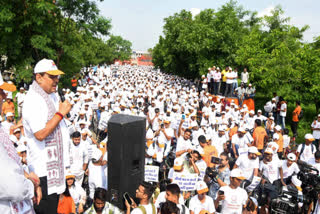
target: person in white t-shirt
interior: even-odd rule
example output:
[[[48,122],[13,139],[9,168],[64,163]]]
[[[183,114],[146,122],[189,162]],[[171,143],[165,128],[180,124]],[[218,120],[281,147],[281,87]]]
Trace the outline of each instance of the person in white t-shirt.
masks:
[[[248,147],[252,145],[251,144],[250,140],[246,135],[246,131],[241,127],[239,128],[238,129],[238,133],[233,135],[231,141],[232,144],[232,148],[236,158],[241,155],[247,155],[248,151]],[[236,149],[237,147],[238,152],[238,156],[237,154]]]
[[[75,175],[75,181],[77,185],[81,186],[83,181],[84,176],[84,172],[85,172],[88,166],[88,153],[87,146],[82,143],[80,143],[81,141],[81,133],[77,131],[72,134],[72,143],[70,143],[70,170],[73,175]]]
[[[153,185],[147,182],[143,181],[144,182],[141,182],[136,191],[136,198],[139,199],[139,206],[134,202],[132,198],[130,198],[132,203],[132,205],[129,204],[127,200],[125,200],[125,205],[127,209],[125,214],[129,214],[130,212],[130,208],[134,208],[131,212],[131,214],[156,214],[156,208],[154,204],[150,202],[150,200],[155,189]]]
[[[208,188],[205,182],[203,181],[199,181],[196,183],[196,187],[197,195],[196,195],[192,197],[189,203],[190,214],[200,214],[202,210],[206,210],[208,214],[209,213],[212,214],[216,211],[215,208],[213,199],[209,196],[205,194],[208,192]]]
[[[277,184],[273,182],[277,181],[279,183],[280,180],[281,184],[285,186],[285,184],[283,180],[283,176],[282,161],[278,159],[273,159],[273,154],[274,154],[271,148],[267,148],[264,153],[264,157],[262,161],[260,161],[260,164],[259,169],[261,173],[265,178],[262,178],[262,183],[264,183],[268,181],[272,184]],[[279,188],[279,185],[276,187]]]
[[[312,128],[313,133],[312,133],[314,138],[315,138],[314,144],[319,151],[319,147],[320,131],[320,113],[317,117],[317,119],[313,121],[311,125],[311,130]]]
[[[246,89],[247,85],[247,84],[249,80],[249,71],[248,73],[247,68],[244,68],[243,72],[241,74],[241,82],[244,83]]]
[[[287,102],[283,100],[280,104],[281,104],[280,109],[280,115],[279,113],[281,122],[282,129],[285,129],[285,120],[287,112]]]
[[[226,186],[222,186],[219,190],[215,201],[215,208],[217,209],[220,201],[222,202],[221,207],[221,214],[241,214],[247,202],[248,196],[247,192],[242,188],[240,188],[240,184],[245,178],[242,173],[242,172],[238,167],[237,169],[233,169],[230,174],[230,185]]]
[[[22,87],[21,87],[19,92],[16,94],[15,99],[17,101],[18,113],[19,118],[21,118],[22,114],[22,107],[26,93],[25,95],[25,89]]]
[[[296,162],[296,155],[294,153],[290,153],[287,155],[287,159],[283,161],[282,167],[283,171],[283,179],[284,177],[286,184],[286,179],[294,174],[298,174],[298,173],[300,170]]]
[[[315,140],[313,136],[313,135],[308,133],[308,134],[305,135],[305,143],[300,144],[297,149],[297,155],[299,158],[299,159],[308,163],[314,162],[314,155],[316,151],[316,147],[311,143]]]
[[[190,129],[186,129],[183,135],[184,136],[180,136],[177,141],[176,154],[177,158],[178,157],[182,155],[185,155],[186,153],[190,153],[192,150],[193,149],[192,144],[190,140],[190,138],[192,131]]]
[[[258,176],[259,166],[259,158],[256,157],[261,155],[261,154],[256,147],[252,146],[253,147],[249,147],[248,154],[249,155],[242,155],[237,159],[235,163],[234,168],[238,168],[239,167],[243,173],[243,174],[246,179],[247,180],[251,181],[253,177],[254,176]]]

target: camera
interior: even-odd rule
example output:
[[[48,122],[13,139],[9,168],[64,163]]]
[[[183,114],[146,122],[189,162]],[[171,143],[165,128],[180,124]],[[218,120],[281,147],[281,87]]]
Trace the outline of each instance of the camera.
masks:
[[[208,166],[205,172],[206,177],[207,175],[212,181],[213,179],[213,182],[217,183],[217,178],[216,178],[219,173],[218,172],[218,171],[209,167]]]
[[[216,157],[211,157],[211,163],[218,164],[222,163],[221,162],[221,159]]]

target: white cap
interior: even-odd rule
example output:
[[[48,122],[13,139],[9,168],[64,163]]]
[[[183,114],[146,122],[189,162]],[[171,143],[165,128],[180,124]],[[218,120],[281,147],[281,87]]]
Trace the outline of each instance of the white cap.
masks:
[[[250,146],[248,152],[253,154],[260,155],[261,155],[261,154],[255,146],[251,146],[251,148]]]
[[[232,170],[230,174],[230,177],[233,177],[243,180],[246,178],[244,177],[242,172],[241,169],[237,168],[236,168]]]
[[[275,128],[278,132],[279,131],[281,130],[281,126],[280,125],[276,125]]]
[[[198,181],[196,184],[196,189],[198,194],[202,194],[207,192],[209,191],[208,188],[207,184],[203,181]]]
[[[269,118],[269,119],[274,120],[274,117],[272,116],[270,117]]]
[[[13,133],[20,132],[21,132],[20,128],[18,128],[14,130]]]
[[[276,101],[276,98],[272,98],[272,101]]]
[[[11,112],[7,112],[9,113],[6,113],[6,117],[14,116],[15,115]]]
[[[181,170],[182,168],[182,167],[184,160],[180,157],[176,158],[175,157],[174,163],[174,167],[173,165],[174,170]]]
[[[238,128],[238,132],[245,132],[244,128],[240,127]]]
[[[262,111],[260,109],[256,112],[261,113],[262,113]]]
[[[312,134],[309,133],[305,135],[305,139],[310,140],[314,140],[314,138]]]
[[[289,153],[287,156],[288,159],[292,161],[295,161],[296,159],[296,155],[293,153]]]
[[[94,151],[92,153],[92,159],[95,159],[97,161],[101,158],[102,154],[102,151],[99,149],[98,148],[94,149]]]
[[[251,114],[255,114],[254,110],[250,110],[249,113]]]
[[[264,152],[264,153],[273,154],[273,150],[270,148],[266,148]]]
[[[278,133],[274,133],[273,136],[274,141],[275,140],[279,140],[279,134]]]
[[[60,71],[55,64],[53,60],[47,59],[41,59],[36,65],[34,69],[34,73],[43,73],[45,72],[51,75],[61,75],[65,73],[61,71]]]

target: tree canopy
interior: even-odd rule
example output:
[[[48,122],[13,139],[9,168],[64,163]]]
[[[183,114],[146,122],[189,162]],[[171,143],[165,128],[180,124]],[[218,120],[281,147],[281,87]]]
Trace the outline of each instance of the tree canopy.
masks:
[[[101,16],[95,0],[26,0],[22,1],[16,0],[2,0],[0,4],[1,9],[0,14],[0,55],[8,57],[6,63],[2,62],[0,66],[1,71],[8,69],[15,69],[16,82],[30,82],[32,77],[32,69],[36,62],[44,58],[48,58],[53,59],[61,70],[65,71],[66,75],[63,77],[65,81],[75,74],[79,72],[82,67],[92,64],[107,63],[113,62],[115,58],[128,59],[131,53],[131,43],[119,36],[110,35],[111,26],[111,20]]]
[[[289,24],[290,18],[284,16],[284,12],[280,6],[275,7],[270,16],[258,17],[256,11],[246,11],[233,0],[217,9],[206,9],[193,18],[190,12],[184,10],[164,19],[163,36],[160,36],[159,41],[153,49],[153,63],[167,72],[190,78],[195,78],[207,73],[207,67],[218,66],[222,69],[227,66],[242,68],[247,67],[250,73],[250,79],[259,91],[263,91],[270,94],[274,91],[278,91],[286,99],[290,101],[299,100],[315,103],[318,111],[320,107],[320,101],[319,97],[320,87],[318,83],[320,76],[319,68],[320,56],[320,37],[315,38],[313,42],[309,43],[303,41],[303,33],[309,28],[307,25],[301,28]]]

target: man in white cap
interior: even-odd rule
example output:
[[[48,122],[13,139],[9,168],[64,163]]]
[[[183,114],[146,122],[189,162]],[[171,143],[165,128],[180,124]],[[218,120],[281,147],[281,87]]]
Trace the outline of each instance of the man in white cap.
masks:
[[[252,145],[250,144],[254,141],[251,142],[249,138],[246,135],[245,137],[246,132],[241,126],[240,129],[239,127],[236,135],[235,133],[232,137],[231,141],[232,145],[232,149],[236,158],[238,158],[238,156],[245,154],[245,156],[248,152],[248,147]]]
[[[1,125],[6,133],[9,135],[10,133],[11,126],[12,128],[15,124],[14,123],[14,114],[12,112],[8,112],[7,114],[6,112],[6,119],[5,121],[1,123]]]
[[[296,155],[294,153],[290,153],[287,155],[287,159],[285,161],[284,160],[282,165],[283,173],[283,177],[286,183],[286,178],[293,175],[295,173],[296,175],[300,171],[298,166],[296,162]]]
[[[248,194],[243,188],[239,188],[241,183],[245,178],[242,173],[242,172],[238,167],[237,169],[233,169],[230,174],[230,184],[227,186],[223,186],[219,189],[217,197],[215,201],[215,207],[217,210],[220,200],[222,203],[222,207],[220,213],[223,214],[227,214],[231,213],[236,214],[241,214],[246,204],[248,198]]]
[[[16,93],[15,99],[17,103],[18,111],[18,115],[20,119],[22,115],[22,107],[26,93],[25,94],[25,90],[22,86],[17,94]]]
[[[58,202],[58,194],[64,193],[65,187],[65,178],[64,173],[68,160],[68,151],[67,146],[70,139],[69,132],[63,117],[71,110],[71,105],[67,100],[61,103],[56,93],[60,75],[65,74],[60,71],[52,60],[44,59],[37,63],[34,69],[34,80],[28,92],[25,97],[22,112],[24,129],[28,144],[28,163],[30,170],[36,173],[40,178],[43,198],[38,206],[34,207],[37,213],[48,213],[46,214],[56,213]]]
[[[197,195],[193,196],[190,201],[189,204],[190,214],[199,214],[202,210],[206,210],[208,214],[209,213],[212,214],[216,211],[214,206],[214,202],[212,198],[205,194],[209,191],[207,186],[205,182],[203,181],[198,181],[196,184],[196,189]]]
[[[315,140],[312,134],[309,133],[305,135],[305,143],[300,144],[297,149],[297,155],[299,159],[308,163],[310,163],[314,162],[314,155],[316,151],[317,151],[315,146],[311,143]]]

